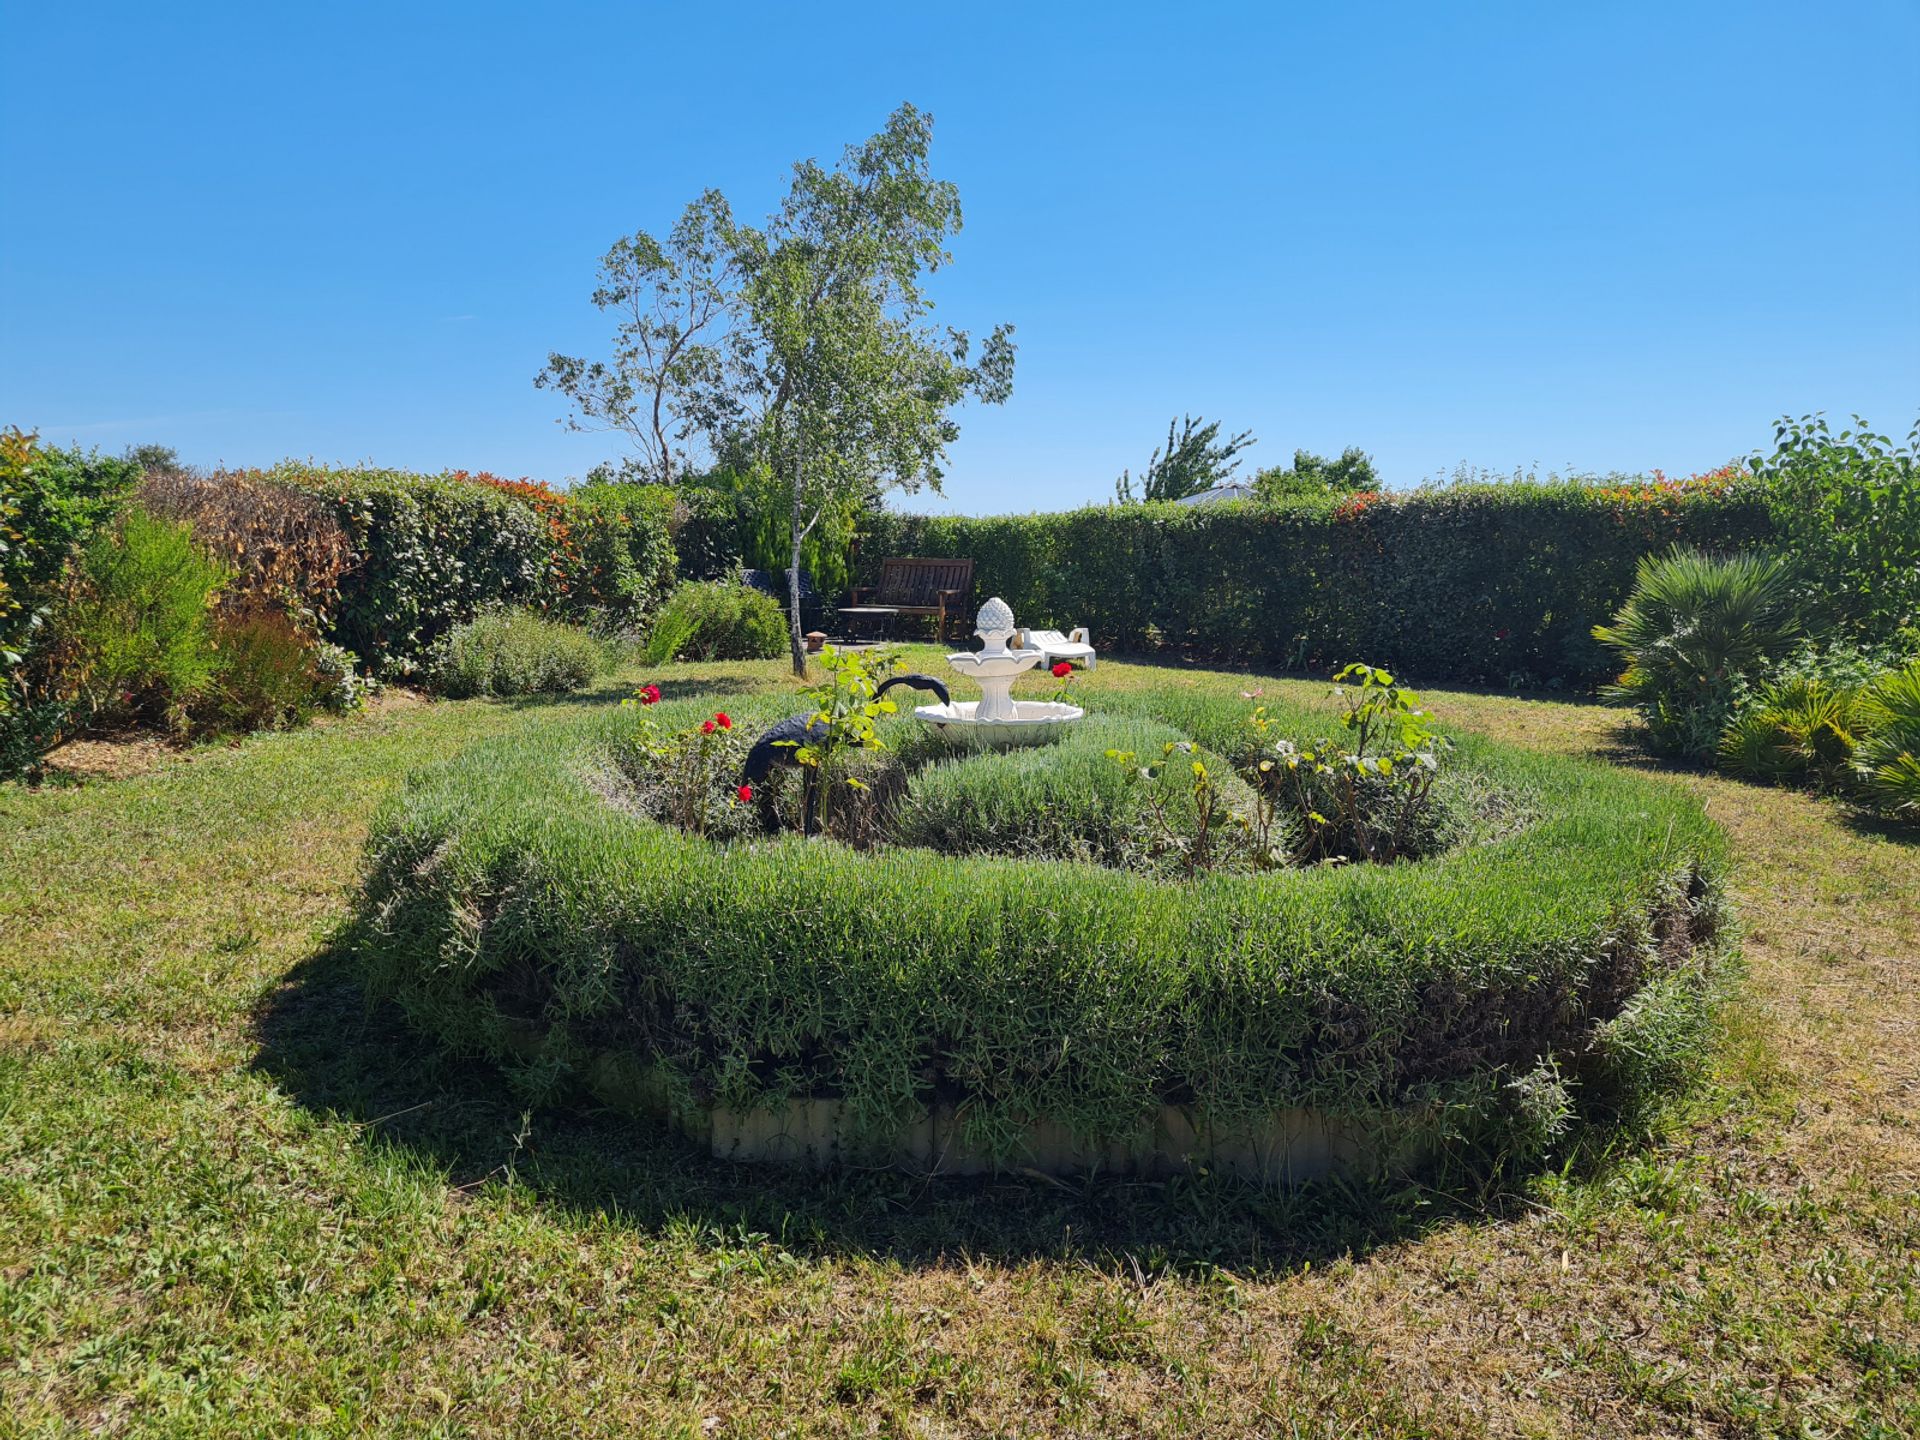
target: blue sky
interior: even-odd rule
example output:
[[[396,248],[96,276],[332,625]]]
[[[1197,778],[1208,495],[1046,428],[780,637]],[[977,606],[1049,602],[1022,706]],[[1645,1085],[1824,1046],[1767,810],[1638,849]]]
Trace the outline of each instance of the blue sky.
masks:
[[[0,90],[0,420],[105,449],[159,441],[196,463],[262,464],[287,455],[565,479],[610,452],[610,437],[568,435],[531,379],[550,349],[595,351],[608,329],[588,302],[596,259],[619,234],[665,226],[709,184],[755,217],[773,207],[795,158],[834,156],[908,98],[936,116],[935,171],[959,183],[968,221],[938,287],[943,322],[981,329],[1010,320],[1022,349],[1011,403],[965,414],[942,508],[998,512],[1104,499],[1186,410],[1257,432],[1256,462],[1361,444],[1399,486],[1455,466],[1700,470],[1761,444],[1782,411],[1857,411],[1900,435],[1920,410],[1920,4],[1842,4],[872,6],[7,4],[0,15],[8,78]]]

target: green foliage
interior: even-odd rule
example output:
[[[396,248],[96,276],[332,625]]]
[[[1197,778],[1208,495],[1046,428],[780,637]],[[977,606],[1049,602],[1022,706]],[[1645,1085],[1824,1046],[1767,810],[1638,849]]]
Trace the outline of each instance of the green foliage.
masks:
[[[1253,771],[1264,803],[1285,814],[1297,863],[1393,862],[1434,852],[1443,830],[1432,793],[1440,749],[1445,745],[1412,693],[1399,686],[1390,672],[1355,662],[1335,673],[1336,695],[1343,700],[1344,742],[1318,740],[1304,747],[1288,737],[1274,741],[1272,756],[1262,754]],[[1254,713],[1253,726],[1263,741],[1272,727],[1264,707]]]
[[[1866,733],[1857,745],[1853,757],[1856,774],[1866,799],[1884,815],[1907,822],[1920,822],[1920,659],[1900,670],[1887,674],[1866,687],[1858,705]]]
[[[914,778],[893,819],[897,841],[954,855],[989,855],[1083,861],[1118,868],[1147,869],[1150,849],[1145,843],[1151,822],[1147,791],[1130,765],[1116,765],[1114,757],[1161,753],[1162,747],[1185,739],[1171,727],[1147,721],[1088,718],[1055,744],[1006,752],[974,752],[925,767]],[[1190,822],[1177,827],[1187,836],[1195,829]]]
[[[213,630],[212,604],[232,572],[194,546],[189,526],[151,516],[134,506],[113,527],[96,532],[78,557],[75,578],[53,619],[61,648],[61,687],[75,698],[77,718],[84,724],[160,723],[181,733],[190,728],[192,708],[213,688],[223,664]]]
[[[844,652],[828,645],[818,657],[823,683],[803,693],[813,708],[805,738],[794,747],[794,759],[800,767],[810,796],[803,813],[811,814],[822,829],[830,825],[836,787],[860,790],[866,782],[846,769],[845,759],[853,751],[877,752],[886,748],[876,725],[881,716],[896,713],[897,704],[878,695],[878,685],[893,669],[892,657],[875,652]]]
[[[1329,460],[1302,449],[1295,452],[1292,464],[1289,468],[1273,467],[1256,473],[1253,483],[1256,498],[1267,503],[1312,496],[1345,496],[1381,489],[1381,483],[1370,456],[1356,447],[1348,447],[1337,459]]]
[[[959,433],[951,413],[969,394],[996,403],[1010,391],[1013,357],[1009,326],[996,329],[975,358],[966,332],[932,329],[924,276],[951,260],[944,244],[960,223],[957,189],[930,174],[931,118],[903,104],[879,133],[849,150],[832,170],[811,159],[798,163],[782,207],[758,227],[739,224],[723,195],[711,190],[689,205],[665,242],[643,232],[617,243],[603,260],[595,302],[619,316],[611,363],[554,354],[537,382],[569,397],[576,427],[619,429],[640,451],[634,467],[645,478],[673,480],[685,472],[684,441],[699,435],[715,459],[774,498],[748,513],[752,558],[766,563],[769,538],[786,550],[767,570],[805,568],[807,539],[822,525],[844,524],[888,489],[938,485],[946,450]],[[797,609],[788,636],[794,673],[806,674]],[[772,538],[754,522],[778,515],[785,534]]]
[[[1861,715],[1857,692],[1814,677],[1795,676],[1768,684],[1727,723],[1718,743],[1719,768],[1743,778],[1771,782],[1810,780],[1826,789],[1850,780],[1853,752],[1861,731]]]
[[[775,658],[786,649],[787,625],[778,602],[749,586],[730,581],[687,581],[675,589],[656,618],[646,649],[647,663],[656,665],[676,660],[733,660]]]
[[[1505,1087],[1552,1062],[1584,1119],[1592,1092],[1624,1111],[1638,1072],[1592,1060],[1594,1038],[1652,984],[1699,985],[1715,970],[1720,840],[1687,792],[1635,774],[1481,743],[1461,744],[1456,764],[1537,798],[1538,819],[1523,831],[1414,865],[1208,874],[1181,884],[1094,865],[915,849],[872,852],[791,835],[721,847],[611,803],[593,778],[595,760],[629,733],[629,720],[604,716],[536,722],[419,776],[375,831],[365,905],[373,929],[361,953],[374,984],[447,1046],[564,1081],[605,1063],[637,1067],[688,1100],[747,1108],[810,1093],[840,1096],[857,1139],[885,1148],[937,1097],[955,1104],[971,1140],[1017,1158],[1028,1126],[1047,1118],[1093,1144],[1122,1143],[1169,1096],[1224,1124],[1298,1105],[1354,1116],[1426,1114],[1435,1105],[1481,1118],[1490,1143],[1535,1146],[1555,1107],[1511,1102]],[[1115,700],[1117,713],[1230,749],[1245,732],[1244,701],[1172,687]],[[770,723],[784,697],[727,697],[735,722]],[[1006,783],[1002,813],[1044,819],[1023,778]],[[715,696],[661,704],[668,727],[711,713]],[[1316,716],[1281,711],[1280,729],[1309,734]]]
[[[671,533],[675,496],[663,487],[606,482],[582,485],[567,493],[572,539],[577,548],[579,569],[566,607],[579,618],[593,618],[610,631],[637,632],[644,629],[674,587],[678,565]]]
[[[327,501],[352,542],[353,564],[340,580],[339,599],[325,635],[356,654],[375,677],[412,674],[438,639],[487,607],[531,608],[598,623],[614,633],[642,628],[671,584],[676,564],[670,534],[673,501],[655,488],[593,482],[564,497],[534,484],[450,474],[431,476],[398,471],[314,468],[289,462],[256,478]]]
[[[608,668],[604,647],[582,628],[525,611],[493,610],[454,628],[436,644],[425,665],[425,676],[432,689],[450,698],[497,697],[567,693],[584,687]]]
[[[144,472],[173,471],[181,469],[177,449],[154,442],[128,446],[123,453],[124,459]]]
[[[875,515],[861,543],[862,583],[872,583],[885,556],[971,556],[979,593],[1004,596],[1024,625],[1089,626],[1097,645],[1135,652],[1166,645],[1190,653],[1324,673],[1355,653],[1372,655],[1396,673],[1493,685],[1591,686],[1610,676],[1613,660],[1590,634],[1628,598],[1640,557],[1680,544],[1736,550],[1764,544],[1771,530],[1761,501],[1735,493],[1559,483],[1462,485],[1381,497],[1363,506],[1324,496],[1268,506],[1107,505],[1060,513],[992,517]]]
[[[298,726],[310,719],[318,710],[355,705],[351,668],[343,678],[332,663],[324,660],[306,633],[281,610],[262,610],[236,615],[222,615],[216,620],[214,635],[219,664],[210,684],[195,707],[195,718],[213,730],[241,732]]]
[[[97,528],[115,514],[140,473],[130,461],[42,446],[36,435],[12,428],[0,433],[0,779],[26,769],[55,737],[69,714],[49,657],[41,654],[48,640],[47,620],[70,556]]]
[[[1654,745],[1664,752],[1696,759],[1712,758],[1744,683],[1789,648],[1798,633],[1790,589],[1790,572],[1782,561],[1763,555],[1714,556],[1679,546],[1664,555],[1644,557],[1638,566],[1635,589],[1610,626],[1595,626],[1595,638],[1621,652],[1627,665],[1608,697],[1638,709]]]
[[[1822,415],[1779,420],[1773,454],[1754,456],[1750,463],[1757,486],[1766,499],[1782,547],[1791,558],[1804,607],[1814,619],[1868,640],[1887,641],[1903,637],[1908,649],[1920,642],[1920,421],[1901,446],[1873,432],[1856,415],[1853,428],[1833,433]]]
[[[269,482],[288,485],[328,501],[350,538],[357,559],[342,581],[339,602],[328,636],[355,653],[375,676],[406,675],[417,668],[437,639],[490,604],[521,606],[539,603],[547,585],[550,530],[535,507],[495,487],[397,471],[314,468],[289,462],[266,474]]]
[[[1183,421],[1170,420],[1165,449],[1156,448],[1142,476],[1138,495],[1130,471],[1125,471],[1116,483],[1116,499],[1123,504],[1139,501],[1177,501],[1223,484],[1239,466],[1238,454],[1258,442],[1249,430],[1219,441],[1220,422],[1204,422],[1187,415]]]

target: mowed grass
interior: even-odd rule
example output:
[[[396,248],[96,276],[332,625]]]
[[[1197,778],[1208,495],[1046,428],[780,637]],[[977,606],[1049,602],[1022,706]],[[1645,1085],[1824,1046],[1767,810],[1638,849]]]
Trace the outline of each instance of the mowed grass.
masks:
[[[639,1124],[605,1113],[526,1113],[493,1073],[442,1059],[365,999],[332,937],[349,911],[367,823],[409,770],[556,705],[610,705],[635,674],[584,698],[388,707],[365,719],[173,758],[146,775],[71,789],[0,789],[0,1434],[1241,1435],[1909,1435],[1920,1431],[1920,847],[1807,797],[1679,772],[1733,837],[1751,977],[1708,1088],[1655,1140],[1495,1195],[1262,1196],[1203,1177],[1170,1185],[921,1184],[887,1173],[816,1178],[716,1164]],[[1442,720],[1525,744],[1637,763],[1619,741],[1619,715],[1588,705],[1431,691]],[[1316,700],[1326,685],[1107,663],[1079,683],[1093,706],[1107,687],[1198,684]],[[672,669],[668,688],[787,687],[778,664]]]

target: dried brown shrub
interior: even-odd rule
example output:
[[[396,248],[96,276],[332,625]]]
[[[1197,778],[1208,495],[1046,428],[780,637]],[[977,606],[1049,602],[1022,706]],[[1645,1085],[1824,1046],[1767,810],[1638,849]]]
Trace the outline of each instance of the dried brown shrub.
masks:
[[[222,614],[233,619],[275,609],[309,632],[324,632],[337,599],[340,580],[355,561],[350,539],[334,513],[323,501],[251,471],[217,471],[205,474],[183,469],[159,469],[147,471],[137,489],[138,500],[149,512],[191,524],[197,543],[236,570],[236,577],[221,591]]]

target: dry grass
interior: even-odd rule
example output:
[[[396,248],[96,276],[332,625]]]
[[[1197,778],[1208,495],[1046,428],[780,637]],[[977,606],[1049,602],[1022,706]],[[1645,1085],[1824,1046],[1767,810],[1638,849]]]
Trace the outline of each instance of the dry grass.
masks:
[[[890,1175],[815,1179],[717,1166],[613,1116],[521,1114],[493,1077],[434,1057],[363,1000],[327,938],[345,909],[367,817],[410,767],[525,719],[526,701],[388,708],[362,721],[255,740],[116,782],[0,798],[0,1433],[854,1435],[1905,1435],[1920,1432],[1920,998],[1920,848],[1803,796],[1683,773],[1734,839],[1751,977],[1712,1085],[1659,1141],[1463,1204],[1428,1195],[1265,1198],[1209,1182],[1079,1189],[1024,1182],[926,1189]],[[1433,693],[1442,718],[1531,745],[1625,759],[1614,713],[1580,704]],[[1239,678],[1104,664],[1085,690],[1145,683],[1241,684]],[[777,665],[679,671],[691,682],[782,684]]]

